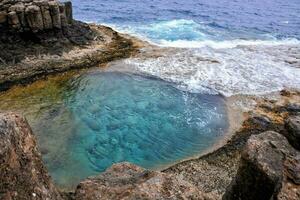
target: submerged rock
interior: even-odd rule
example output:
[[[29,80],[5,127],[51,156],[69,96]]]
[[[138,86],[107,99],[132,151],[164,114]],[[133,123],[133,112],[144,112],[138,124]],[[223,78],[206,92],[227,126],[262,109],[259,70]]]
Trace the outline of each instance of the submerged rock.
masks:
[[[257,135],[251,136],[246,145],[242,153],[240,165],[236,176],[223,197],[223,199],[241,199],[245,200],[262,199],[300,199],[300,187],[299,183],[300,163],[298,158],[300,155],[296,150],[292,148],[284,136],[278,133],[272,131],[268,131]]]
[[[61,196],[58,190],[56,189],[51,180],[42,161],[41,156],[37,149],[36,140],[25,118],[15,113],[8,113],[4,114],[0,114],[0,188],[0,199],[44,199],[61,199]]]
[[[104,199],[200,199],[214,199],[214,197],[209,197],[200,192],[196,187],[178,177],[155,171],[150,171],[129,163],[122,163],[114,165],[105,172],[96,177],[90,178],[83,181],[79,184],[74,195],[76,200],[87,199],[85,200]]]

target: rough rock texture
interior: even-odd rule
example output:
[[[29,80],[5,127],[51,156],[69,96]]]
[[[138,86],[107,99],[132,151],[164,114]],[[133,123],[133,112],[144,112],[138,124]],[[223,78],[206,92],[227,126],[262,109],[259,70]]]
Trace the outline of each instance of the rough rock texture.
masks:
[[[293,116],[289,117],[286,121],[286,127],[288,131],[287,131],[285,135],[286,137],[289,141],[293,147],[299,150],[300,150],[300,115],[298,116]]]
[[[36,199],[61,199],[61,195],[52,183],[43,164],[40,153],[37,151],[36,141],[26,120],[20,115],[12,113],[8,113],[4,114],[0,114],[0,199],[8,200],[15,199],[29,199],[27,200]]]
[[[118,59],[128,57],[138,50],[133,41],[122,36],[110,28],[98,25],[92,25],[82,24],[78,21],[73,23],[79,23],[82,25],[75,26],[70,30],[68,38],[49,37],[45,36],[45,39],[48,40],[47,44],[42,44],[29,42],[24,43],[22,42],[10,45],[6,43],[2,45],[0,44],[0,48],[4,48],[8,45],[11,51],[0,51],[0,90],[6,90],[17,84],[25,84],[44,77],[45,75],[63,72],[68,70],[75,69],[93,67]],[[1,53],[9,59],[18,57],[19,61],[1,65]],[[84,43],[88,43],[83,45],[74,43]],[[65,38],[67,42],[62,42]]]
[[[28,32],[26,31],[37,32],[54,28],[59,29],[64,28],[67,24],[71,24],[73,21],[72,10],[72,6],[71,2],[67,2],[61,3],[55,0],[4,0],[0,2],[0,29],[7,29],[14,32]]]
[[[96,177],[87,179],[81,182],[78,186],[75,193],[75,199],[78,200],[84,199],[88,200],[107,199],[195,199],[199,200],[204,199],[215,199],[212,197],[204,196],[196,187],[177,177],[165,174],[160,172],[150,171],[129,163],[122,163],[114,165],[105,172]]]
[[[228,188],[223,198],[225,200],[241,199],[245,200],[264,199],[300,199],[300,153],[293,149],[284,136],[278,133],[272,131],[268,131],[260,134],[251,136],[246,145],[242,153],[240,165],[236,176],[232,183]]]
[[[56,0],[0,0],[0,49],[4,49],[0,53],[0,91],[5,90],[16,84],[24,84],[33,81],[46,75],[66,71],[72,69],[85,68],[108,62],[115,59],[128,57],[137,49],[133,44],[133,39],[124,37],[110,28],[98,25],[87,24],[79,21],[73,20],[72,7],[71,1],[62,3]]]
[[[257,135],[266,131],[274,131],[282,134],[286,134],[287,130],[286,131],[285,121],[289,116],[293,116],[297,114],[297,105],[299,105],[300,99],[300,93],[296,91],[289,91],[285,90],[274,99],[266,99],[254,98],[255,102],[257,102],[257,106],[247,113],[244,114],[245,118],[241,128],[234,133],[228,141],[219,148],[198,158],[193,159],[181,162],[163,170],[163,172],[174,175],[181,176],[185,180],[196,186],[199,190],[208,193],[213,193],[218,195],[217,199],[221,199],[226,191],[227,187],[232,181],[236,175],[240,165],[240,160],[241,154],[249,138],[253,135]],[[240,99],[237,99],[232,102],[240,102]]]
[[[292,147],[285,137],[287,131],[284,119],[296,118],[297,112],[290,112],[288,106],[291,102],[286,103],[287,98],[283,98],[284,105],[267,101],[259,105],[259,109],[254,111],[244,123],[243,128],[223,147],[209,154],[199,158],[183,162],[173,166],[163,172],[150,171],[128,163],[116,164],[98,176],[86,179],[80,183],[74,193],[60,193],[52,183],[42,162],[41,157],[36,148],[36,142],[29,126],[24,118],[14,113],[0,114],[0,199],[70,199],[74,200],[97,199],[205,199],[220,199],[225,191],[224,199],[272,199],[293,200],[300,199],[300,152]],[[299,101],[299,93],[290,94],[289,100]],[[266,129],[278,131],[272,131],[262,132]],[[233,177],[233,181],[229,184]]]

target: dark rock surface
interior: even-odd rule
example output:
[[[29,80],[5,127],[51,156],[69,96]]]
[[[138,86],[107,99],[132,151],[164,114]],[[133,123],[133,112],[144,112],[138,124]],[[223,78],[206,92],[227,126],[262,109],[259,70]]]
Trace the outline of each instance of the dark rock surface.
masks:
[[[0,5],[0,49],[4,49],[0,53],[0,91],[5,90],[16,84],[25,84],[47,75],[66,71],[71,69],[86,68],[105,63],[116,59],[128,57],[137,49],[133,43],[133,39],[124,37],[119,34],[110,28],[98,25],[87,24],[73,19],[72,8],[72,2],[65,2],[61,3],[56,0],[1,0]]]
[[[244,150],[241,157],[241,162],[235,179],[223,197],[223,199],[270,199],[275,191],[277,191],[283,178],[282,177],[283,164],[284,158],[284,153],[280,150],[289,151],[289,145],[285,138],[278,133],[274,132],[266,132],[261,134],[252,136],[248,141]]]
[[[215,199],[214,197],[204,196],[196,187],[185,181],[177,177],[160,172],[150,171],[129,163],[122,163],[114,165],[105,172],[96,177],[87,179],[81,182],[78,186],[75,193],[75,199],[78,200],[84,199],[88,200],[107,199],[183,199],[193,199],[198,200],[211,199]]]
[[[286,137],[289,141],[292,146],[297,149],[300,150],[300,115],[298,116],[293,116],[289,117],[286,121],[286,125],[287,131],[285,134]]]
[[[20,115],[12,113],[7,113],[5,114],[0,114],[0,199],[8,200],[15,199],[26,199],[24,200],[38,199],[42,200],[47,199],[62,199],[60,194],[53,184],[42,161],[41,156],[36,145],[36,140],[26,120]]]

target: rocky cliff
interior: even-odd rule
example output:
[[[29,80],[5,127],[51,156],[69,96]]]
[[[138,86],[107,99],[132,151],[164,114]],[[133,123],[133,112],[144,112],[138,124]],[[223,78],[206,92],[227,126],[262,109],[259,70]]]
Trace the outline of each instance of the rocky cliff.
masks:
[[[73,19],[72,14],[72,6],[71,2],[60,2],[56,0],[0,0],[0,50],[0,83],[0,91],[5,90],[16,84],[24,84],[46,75],[66,71],[71,69],[86,68],[101,64],[120,58],[128,57],[138,49],[134,44],[134,39],[125,37],[110,28],[99,25],[85,23]]]
[[[2,0],[0,3],[0,30],[8,30],[12,32],[34,32],[45,31],[53,29],[62,29],[73,22],[72,10],[72,6],[71,2],[67,2],[61,3],[55,0]]]

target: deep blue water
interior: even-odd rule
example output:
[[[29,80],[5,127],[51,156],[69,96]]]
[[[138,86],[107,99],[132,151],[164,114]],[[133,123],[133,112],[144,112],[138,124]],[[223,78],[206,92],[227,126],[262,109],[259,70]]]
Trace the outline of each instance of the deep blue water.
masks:
[[[266,39],[275,38],[279,39],[286,38],[300,38],[300,1],[298,0],[231,0],[86,0],[88,1],[73,0],[75,18],[90,22],[105,23],[116,26],[123,29],[127,28],[132,32],[140,34],[152,39],[158,39],[174,40],[181,39],[194,40],[213,39],[217,40],[240,39]]]

